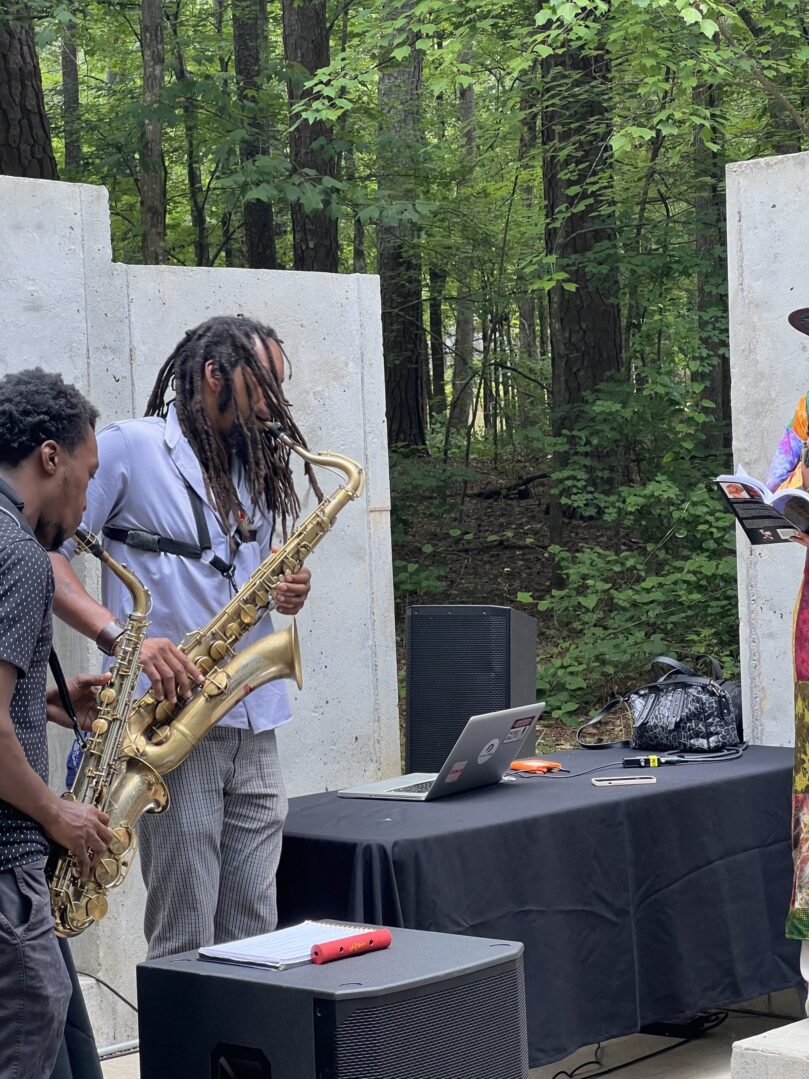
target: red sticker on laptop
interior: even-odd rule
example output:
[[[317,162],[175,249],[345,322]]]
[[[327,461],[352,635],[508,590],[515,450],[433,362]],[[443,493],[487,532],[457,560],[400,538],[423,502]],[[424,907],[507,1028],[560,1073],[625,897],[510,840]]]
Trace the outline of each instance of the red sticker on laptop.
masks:
[[[445,783],[452,783],[458,780],[466,767],[467,761],[461,761],[453,764],[450,770],[444,780]]]
[[[526,728],[534,722],[534,717],[520,718],[513,724],[510,730],[504,739],[504,743],[508,743],[516,741],[522,738],[526,732]]]

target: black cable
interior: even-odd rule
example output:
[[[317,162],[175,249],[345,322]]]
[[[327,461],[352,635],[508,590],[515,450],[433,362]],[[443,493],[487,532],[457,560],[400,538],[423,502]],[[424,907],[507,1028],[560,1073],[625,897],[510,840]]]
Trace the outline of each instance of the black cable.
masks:
[[[136,1006],[118,991],[101,978],[91,973],[78,970],[77,974],[81,976],[88,977],[99,983],[117,997],[137,1014],[138,1010]]]
[[[802,1017],[798,1016],[782,1014],[750,1009],[732,1008],[728,1008],[728,1012],[732,1014],[741,1016],[758,1017],[777,1019],[792,1022],[800,1021]]]
[[[728,1019],[729,1010],[709,1013],[703,1017],[700,1033],[693,1036],[681,1038],[673,1044],[613,1066],[591,1074],[580,1079],[597,1079],[664,1054],[695,1040],[703,1033],[715,1029]],[[579,1065],[570,1072],[564,1069],[554,1074],[551,1079],[573,1079],[582,1068],[601,1063],[598,1059],[598,1053],[601,1043],[599,1043],[594,1060],[585,1062]],[[670,1035],[654,1035],[653,1036],[667,1037]]]

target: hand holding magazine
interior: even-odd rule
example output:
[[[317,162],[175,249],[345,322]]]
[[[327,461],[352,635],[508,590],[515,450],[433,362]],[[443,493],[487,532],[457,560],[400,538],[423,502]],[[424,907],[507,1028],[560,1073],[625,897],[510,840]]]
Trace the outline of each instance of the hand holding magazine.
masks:
[[[801,532],[809,532],[809,493],[800,488],[790,488],[774,493],[770,491],[764,483],[750,476],[740,467],[736,474],[717,476],[716,482],[729,508],[733,512],[751,544],[759,545],[786,542]]]

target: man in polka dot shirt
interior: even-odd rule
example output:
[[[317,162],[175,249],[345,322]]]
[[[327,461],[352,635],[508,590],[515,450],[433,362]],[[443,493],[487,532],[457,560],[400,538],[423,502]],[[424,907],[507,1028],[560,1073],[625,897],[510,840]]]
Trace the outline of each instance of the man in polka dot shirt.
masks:
[[[47,718],[64,720],[56,696],[47,692],[47,666],[51,648],[51,608],[54,586],[48,551],[56,549],[78,526],[85,508],[87,486],[98,465],[94,428],[97,410],[59,376],[36,369],[5,376],[0,382],[0,1075],[5,1079],[49,1079],[59,1050],[73,986],[54,932],[44,866],[51,840],[74,853],[84,873],[99,861],[112,837],[105,815],[90,806],[63,800],[48,788]],[[86,677],[69,686],[75,706],[84,711],[99,680]]]

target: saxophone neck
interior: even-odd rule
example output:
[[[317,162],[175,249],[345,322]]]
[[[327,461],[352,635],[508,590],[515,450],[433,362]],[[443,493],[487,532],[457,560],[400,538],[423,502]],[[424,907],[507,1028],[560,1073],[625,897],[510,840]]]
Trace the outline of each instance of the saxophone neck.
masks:
[[[80,553],[91,554],[109,568],[112,573],[124,584],[132,596],[133,604],[132,614],[136,616],[145,617],[151,609],[151,597],[149,592],[136,575],[129,569],[112,558],[102,546],[97,536],[82,528],[76,528],[75,535],[77,549]]]
[[[314,453],[294,441],[286,434],[278,423],[268,423],[265,428],[268,433],[306,462],[317,467],[336,469],[344,474],[346,481],[344,488],[352,500],[357,498],[362,494],[365,484],[365,474],[361,465],[356,461],[346,456],[332,452]]]

